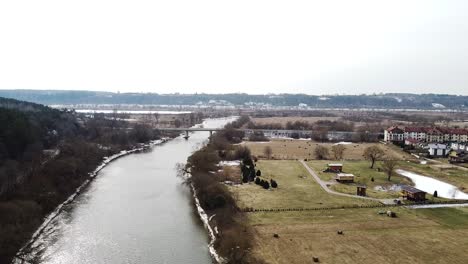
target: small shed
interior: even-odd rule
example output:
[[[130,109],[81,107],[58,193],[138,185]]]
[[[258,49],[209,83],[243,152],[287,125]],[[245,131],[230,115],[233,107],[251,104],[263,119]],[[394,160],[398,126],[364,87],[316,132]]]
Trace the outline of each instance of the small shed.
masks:
[[[438,144],[438,143],[436,144],[429,144],[428,146],[429,150],[429,154],[432,156],[441,157],[445,156],[448,154],[448,150],[447,145],[443,144]]]
[[[366,192],[367,186],[363,185],[357,185],[357,195],[360,196],[366,196]]]
[[[342,172],[343,166],[343,164],[339,163],[329,163],[331,164],[327,164],[327,171],[332,172],[338,173]]]
[[[339,182],[354,182],[354,176],[353,174],[345,173],[338,173],[336,177],[336,180]]]
[[[407,199],[407,200],[418,201],[423,201],[427,198],[425,198],[426,192],[423,191],[411,186],[405,185],[403,185],[402,188],[403,197]]]
[[[451,150],[449,154],[449,162],[452,163],[467,163],[468,161],[468,153],[467,151],[455,150]]]

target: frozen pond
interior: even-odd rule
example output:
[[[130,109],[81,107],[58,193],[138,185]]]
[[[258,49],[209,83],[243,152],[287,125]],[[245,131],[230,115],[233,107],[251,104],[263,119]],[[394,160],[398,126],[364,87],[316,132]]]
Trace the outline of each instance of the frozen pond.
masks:
[[[438,196],[441,197],[451,199],[468,199],[468,194],[465,193],[459,190],[456,186],[437,180],[433,178],[421,175],[411,172],[399,169],[397,169],[396,172],[401,175],[409,178],[415,183],[415,187],[428,193],[433,194],[437,189]]]

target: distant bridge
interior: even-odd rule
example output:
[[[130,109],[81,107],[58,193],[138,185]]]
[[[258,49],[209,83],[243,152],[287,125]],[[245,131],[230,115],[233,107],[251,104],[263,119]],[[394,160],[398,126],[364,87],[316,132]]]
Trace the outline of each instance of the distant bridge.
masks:
[[[233,129],[236,131],[243,131],[246,135],[250,135],[256,133],[263,133],[267,137],[290,137],[294,135],[297,135],[301,137],[312,137],[312,135],[320,133],[326,133],[328,138],[335,139],[345,138],[362,132],[335,131],[299,130],[273,129],[253,129],[241,128],[239,129]],[[205,131],[210,133],[210,137],[214,132],[226,130],[225,128],[156,128],[157,130],[164,131],[168,131],[185,132],[185,138],[189,138],[189,132]],[[365,133],[366,135],[373,136],[380,136],[384,133]]]

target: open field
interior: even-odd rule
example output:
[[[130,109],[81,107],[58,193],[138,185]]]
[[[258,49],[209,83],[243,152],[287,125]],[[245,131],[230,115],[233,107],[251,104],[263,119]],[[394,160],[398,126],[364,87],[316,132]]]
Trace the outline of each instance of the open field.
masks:
[[[355,175],[355,184],[363,184],[367,186],[367,196],[375,198],[397,198],[401,195],[399,191],[390,191],[391,187],[396,184],[407,184],[411,185],[411,181],[405,177],[400,176],[396,174],[391,177],[391,181],[387,181],[387,176],[384,172],[380,172],[376,169],[380,166],[380,162],[377,162],[374,169],[370,169],[370,161],[344,161],[343,164],[343,173],[351,173]],[[328,173],[323,171],[328,163],[335,163],[339,161],[321,160],[313,160],[306,163],[312,168],[323,181],[334,181],[335,173]],[[353,184],[345,184],[337,183],[330,186],[331,189],[339,192],[351,194],[356,194],[356,186]],[[375,187],[382,187],[388,191],[376,190]],[[373,176],[374,181],[370,181]]]
[[[292,117],[263,117],[259,118],[257,117],[251,118],[251,121],[255,124],[260,125],[276,123],[274,124],[280,124],[284,126],[289,122],[294,122],[298,121],[305,122],[314,123],[320,120],[336,121],[341,119],[341,117],[296,117],[290,116]]]
[[[354,205],[377,204],[377,202],[356,198],[350,198],[328,194],[318,184],[298,161],[291,160],[273,161],[261,160],[257,162],[257,169],[261,170],[263,178],[267,180],[272,179],[276,180],[279,185],[277,189],[265,190],[261,187],[253,183],[228,187],[238,202],[239,207],[244,208],[249,207],[257,209],[284,208],[309,208],[326,207],[346,205]]]
[[[452,121],[448,122],[436,122],[435,125],[438,126],[458,127],[461,128],[468,128],[468,121]]]
[[[256,212],[246,213],[246,220],[253,230],[252,234],[254,243],[252,250],[253,256],[272,264],[292,264],[313,263],[312,257],[318,257],[321,263],[432,263],[465,263],[468,258],[468,234],[468,208],[409,209],[404,207],[388,207],[384,208],[324,209],[313,211],[277,212]],[[261,170],[263,179],[275,179],[279,185],[279,189],[265,190],[253,183],[228,187],[241,208],[250,207],[257,209],[282,208],[319,208],[361,204],[374,204],[374,201],[339,196],[327,193],[319,186],[297,160],[259,160],[256,168]],[[408,179],[396,175],[392,177],[392,183],[388,182],[385,174],[369,168],[369,161],[344,161],[344,171],[359,175],[356,180],[371,186],[402,183],[409,183]],[[330,161],[311,160],[306,164],[314,169],[322,180],[332,180],[331,175],[321,172]],[[393,210],[397,215],[396,219],[378,213]],[[386,198],[394,194],[384,197],[377,193],[373,193],[370,187],[367,195],[378,198]],[[408,162],[401,161],[398,166],[411,166]],[[344,235],[338,235],[337,230],[343,230]],[[374,182],[370,182],[370,177],[374,177]],[[278,234],[280,238],[275,238],[273,234]],[[424,165],[417,164],[416,169]]]
[[[318,145],[322,145],[328,148],[331,156],[331,148],[334,143],[320,143],[309,140],[281,139],[274,139],[269,142],[244,142],[243,144],[251,149],[253,155],[263,158],[264,156],[264,150],[266,146],[270,146],[272,149],[272,158],[277,159],[315,159],[314,150]],[[346,148],[343,159],[348,160],[362,160],[364,159],[362,155],[365,149],[366,148],[373,145],[377,145],[383,149],[388,154],[402,160],[412,160],[414,157],[402,151],[398,148],[390,144],[386,145],[379,143],[354,143],[345,145]]]
[[[359,127],[369,125],[378,125],[382,127],[382,129],[392,125],[394,122],[394,120],[386,119],[376,118],[372,121],[363,122],[357,121],[349,121],[349,117],[342,113],[333,113],[339,116],[332,117],[334,116],[328,117],[324,116],[320,117],[302,117],[298,116],[280,117],[252,117],[251,120],[254,124],[258,125],[273,124],[279,124],[285,126],[289,122],[294,122],[298,121],[311,123],[311,124],[315,123],[320,120],[333,121],[341,121],[349,123],[353,123],[355,127]]]
[[[255,245],[253,254],[272,264],[295,263],[312,263],[312,256],[319,257],[321,263],[465,263],[468,258],[468,251],[464,250],[468,245],[468,210],[456,208],[422,209],[413,210],[402,208],[392,208],[397,214],[397,219],[378,214],[379,209],[350,209],[303,212],[257,213],[249,213],[248,219],[255,231]],[[338,235],[336,230],[343,230],[345,235]],[[272,237],[274,233],[279,234],[279,238]]]

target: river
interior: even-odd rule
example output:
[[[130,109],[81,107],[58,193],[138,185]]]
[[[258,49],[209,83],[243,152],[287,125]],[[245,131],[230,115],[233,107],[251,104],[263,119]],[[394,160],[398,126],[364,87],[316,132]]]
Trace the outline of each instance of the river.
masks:
[[[192,205],[193,201],[189,188],[181,183],[175,168],[177,163],[186,161],[188,156],[205,142],[209,136],[209,132],[193,132],[188,140],[178,137],[144,152],[129,155],[116,160],[100,171],[96,179],[48,225],[45,230],[32,245],[25,248],[23,257],[28,260],[34,260],[38,263],[94,263],[113,263],[198,264],[212,263],[208,248],[208,236]],[[204,122],[204,127],[220,127],[235,118],[225,118],[221,119],[211,119]]]

